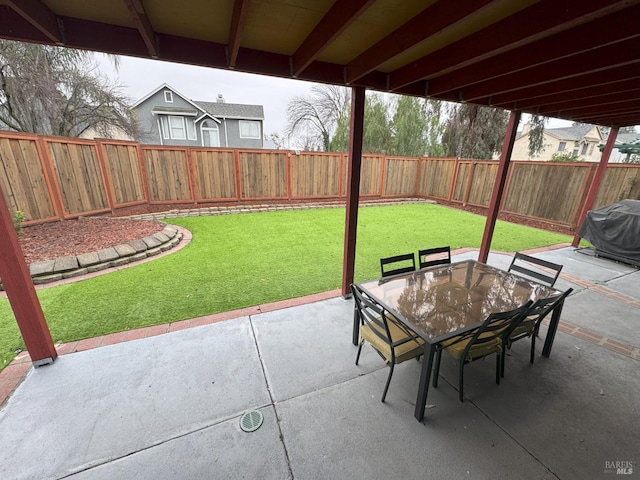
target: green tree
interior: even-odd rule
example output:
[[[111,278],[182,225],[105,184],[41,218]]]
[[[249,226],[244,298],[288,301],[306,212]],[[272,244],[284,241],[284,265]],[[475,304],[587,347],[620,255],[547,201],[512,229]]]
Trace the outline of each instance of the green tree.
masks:
[[[445,125],[442,140],[446,155],[463,158],[484,159],[491,159],[495,153],[500,151],[506,131],[506,126],[508,119],[508,112],[490,107],[483,107],[467,104],[455,104],[450,109],[450,113]]]
[[[393,116],[393,125],[392,154],[401,156],[420,157],[426,154],[427,148],[427,117],[426,113],[425,102],[419,98],[408,96],[399,96],[397,99],[395,112]]]
[[[582,162],[583,160],[576,154],[572,152],[565,151],[563,152],[556,152],[551,155],[550,162]]]
[[[130,100],[121,93],[121,87],[98,75],[93,54],[71,49],[10,41],[0,39],[0,126],[15,131],[76,137],[91,129],[101,136],[110,137],[116,128],[134,138],[138,138],[138,124],[129,109]]]
[[[548,117],[533,115],[531,119],[531,123],[529,133],[529,139],[528,150],[529,158],[534,158],[544,151],[544,130],[545,124],[548,119]]]
[[[375,153],[386,154],[391,153],[392,141],[392,127],[388,117],[389,109],[388,102],[379,94],[371,92],[367,94],[365,102],[364,130],[363,137],[363,152],[368,153]]]

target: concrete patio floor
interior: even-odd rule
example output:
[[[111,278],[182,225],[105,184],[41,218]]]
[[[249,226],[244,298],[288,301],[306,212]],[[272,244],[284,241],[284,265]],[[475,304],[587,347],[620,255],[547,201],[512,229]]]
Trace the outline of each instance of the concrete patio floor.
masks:
[[[419,424],[413,415],[421,363],[411,360],[396,367],[385,404],[379,401],[388,371],[371,347],[365,346],[358,366],[354,365],[356,349],[351,343],[353,302],[339,297],[262,313],[257,312],[220,322],[63,355],[52,365],[30,370],[0,411],[0,479],[305,479],[469,478],[584,479],[640,477],[640,270],[564,247],[534,255],[565,265],[557,287],[576,291],[567,299],[550,359],[540,357],[541,340],[534,365],[528,363],[529,342],[515,344],[507,360],[506,375],[500,386],[494,385],[494,359],[472,363],[465,368],[465,403],[458,402],[456,367],[448,356],[443,356],[440,386],[429,391],[425,421]],[[239,416],[253,408],[264,413],[264,425],[250,434],[240,430]],[[506,269],[511,258],[492,252],[489,263]],[[474,251],[454,256],[454,261],[478,256]]]

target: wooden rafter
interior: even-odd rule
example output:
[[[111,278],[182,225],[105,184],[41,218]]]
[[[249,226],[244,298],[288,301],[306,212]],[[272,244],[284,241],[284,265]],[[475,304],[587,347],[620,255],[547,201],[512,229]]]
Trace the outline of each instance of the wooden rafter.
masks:
[[[539,114],[547,116],[562,111],[575,111],[585,108],[600,107],[598,106],[616,108],[618,104],[629,105],[629,91],[615,91],[608,94],[590,98],[588,103],[581,99],[559,103],[551,104],[537,110]],[[636,89],[636,98],[640,98],[640,82]]]
[[[152,27],[141,0],[124,0],[138,31],[144,42],[149,54],[153,58],[158,58],[159,56],[157,42],[155,33]]]
[[[328,45],[374,2],[374,0],[337,0],[312,31],[305,39],[292,56],[293,70],[293,75],[298,77],[309,65]]]
[[[352,82],[373,71],[382,64],[441,31],[452,24],[480,10],[493,0],[476,0],[459,3],[443,0],[431,5],[413,18],[378,42],[347,64],[347,82]]]
[[[41,0],[0,0],[0,5],[7,5],[33,26],[46,36],[49,40],[58,45],[63,45],[63,39],[56,16]]]
[[[612,2],[601,0],[586,0],[579,2],[571,0],[541,0],[541,1],[458,41],[453,43],[391,73],[390,88],[394,90],[410,83],[470,65],[502,53],[536,41],[546,37],[628,7],[637,0]],[[549,11],[554,11],[554,15],[549,15]]]
[[[607,45],[640,37],[640,31],[635,23],[626,21],[630,15],[640,17],[640,5],[623,12],[618,12],[596,22],[591,22],[565,31],[559,34],[539,40],[520,48],[509,51],[442,76],[431,81],[429,92],[434,95],[462,88],[468,85],[486,81],[521,70],[528,69],[538,65],[543,65],[555,60],[568,59],[572,56]],[[598,34],[604,31],[604,35]]]
[[[235,68],[240,47],[246,16],[249,8],[250,0],[235,0],[230,28],[228,43],[228,53],[229,57],[228,64],[230,68]]]

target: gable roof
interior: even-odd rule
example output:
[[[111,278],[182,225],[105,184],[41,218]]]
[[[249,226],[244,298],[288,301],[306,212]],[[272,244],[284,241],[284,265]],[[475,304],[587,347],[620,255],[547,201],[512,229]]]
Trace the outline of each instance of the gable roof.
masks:
[[[193,101],[203,109],[212,115],[218,117],[233,118],[253,120],[264,120],[264,111],[262,105],[238,104],[222,102],[213,102]]]
[[[574,126],[558,128],[549,129],[545,129],[545,133],[553,136],[561,140],[574,141],[578,141],[583,140],[586,135],[595,127],[594,125],[584,124],[580,124]]]

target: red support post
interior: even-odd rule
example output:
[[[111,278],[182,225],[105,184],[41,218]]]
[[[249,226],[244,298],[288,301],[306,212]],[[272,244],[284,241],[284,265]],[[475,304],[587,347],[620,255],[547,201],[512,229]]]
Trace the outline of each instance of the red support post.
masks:
[[[613,127],[610,132],[603,152],[595,174],[592,181],[577,223],[578,228],[577,229],[572,242],[572,246],[576,246],[579,244],[580,238],[577,232],[582,224],[588,211],[591,210],[595,202],[599,189],[601,183],[604,177],[608,163],[610,157],[618,134],[618,127]]]
[[[484,263],[487,261],[493,234],[508,174],[513,147],[521,114],[519,111],[512,111],[509,118],[498,169],[488,211],[481,245],[479,253],[478,261]]]
[[[364,121],[365,87],[352,87],[352,94],[349,149],[347,189],[346,194],[347,198],[345,228],[343,262],[342,297],[348,297],[351,293],[350,286],[354,281],[356,237],[362,157],[363,129]]]
[[[57,353],[32,281],[15,229],[4,194],[0,187],[0,236],[3,240],[0,246],[0,276],[19,328],[34,366],[38,366],[51,363],[56,359]]]

